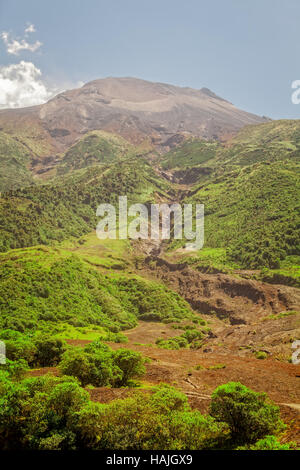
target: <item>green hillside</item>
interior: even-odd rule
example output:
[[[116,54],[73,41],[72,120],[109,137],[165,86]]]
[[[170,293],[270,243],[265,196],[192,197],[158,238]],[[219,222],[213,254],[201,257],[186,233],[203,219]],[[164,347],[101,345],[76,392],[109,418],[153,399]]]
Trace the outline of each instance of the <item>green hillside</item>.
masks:
[[[180,145],[171,150],[161,158],[160,162],[162,169],[174,169],[178,168],[183,169],[195,166],[206,162],[213,159],[216,155],[217,152],[220,147],[219,143],[215,141],[205,141],[200,139],[194,138],[189,138]]]
[[[214,159],[210,161],[210,173],[197,173],[199,165],[189,168],[188,172],[197,181],[184,202],[205,203],[205,242],[203,251],[197,254],[198,260],[205,259],[204,263],[215,264],[222,269],[222,264],[249,269],[266,267],[267,268],[278,269],[286,265],[287,257],[299,255],[300,251],[299,229],[300,225],[300,203],[299,199],[300,189],[299,167],[300,145],[300,122],[286,120],[270,122],[256,126],[248,126],[243,129],[226,146],[219,146]],[[185,153],[178,148],[176,153],[182,157],[177,160],[177,167],[185,168]],[[184,245],[178,241],[171,244],[172,249]]]
[[[140,277],[112,271],[107,274],[102,273],[78,256],[69,251],[56,248],[36,247],[23,250],[14,250],[0,256],[0,328],[8,328],[21,331],[47,328],[48,334],[51,329],[56,329],[60,325],[69,325],[75,327],[99,326],[114,332],[135,326],[138,318],[143,319],[166,321],[175,321],[194,318],[194,315],[186,302],[177,294],[171,291],[161,284],[146,280]]]
[[[218,156],[218,160],[222,160],[222,163],[244,166],[253,164],[257,162],[266,161],[276,161],[290,159],[295,160],[299,160],[300,154],[300,121],[296,120],[278,120],[254,126],[247,126],[240,130],[239,132],[226,147],[219,151]]]
[[[97,223],[96,210],[99,204],[107,202],[115,205],[118,201],[119,195],[127,195],[129,202],[150,202],[155,200],[155,194],[159,197],[167,197],[168,183],[157,176],[151,166],[142,159],[131,159],[110,167],[99,166],[79,171],[66,178],[59,178],[52,183],[11,191],[0,198],[0,251],[5,251],[9,249],[51,243],[73,237],[78,237],[95,229]]]
[[[98,164],[112,163],[126,156],[134,155],[135,151],[134,147],[121,137],[104,131],[93,131],[86,134],[80,141],[75,143],[64,155],[62,160],[57,169],[58,174],[65,174],[71,171],[84,168]]]
[[[210,182],[197,188],[192,196],[186,199],[185,202],[201,203],[205,204],[205,248],[225,248],[229,259],[233,260],[242,267],[247,268],[267,267],[274,268],[280,267],[280,261],[285,259],[289,255],[300,254],[300,216],[299,193],[300,189],[299,178],[300,164],[287,161],[270,164],[266,163],[258,163],[240,170],[225,173],[221,176],[213,178]]]
[[[25,186],[33,183],[32,175],[29,170],[30,163],[32,154],[26,146],[13,137],[5,133],[0,131],[0,192]]]

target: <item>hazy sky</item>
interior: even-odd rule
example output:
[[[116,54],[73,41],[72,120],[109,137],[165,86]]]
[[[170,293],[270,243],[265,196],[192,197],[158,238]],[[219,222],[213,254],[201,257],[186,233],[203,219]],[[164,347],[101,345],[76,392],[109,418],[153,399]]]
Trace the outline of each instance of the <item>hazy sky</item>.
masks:
[[[76,86],[80,83],[108,76],[131,76],[196,88],[207,87],[245,110],[275,118],[300,118],[300,106],[291,103],[291,83],[300,78],[300,0],[147,0],[0,0],[0,30],[1,35],[0,54],[0,106],[16,106],[32,104],[46,99],[56,90]]]

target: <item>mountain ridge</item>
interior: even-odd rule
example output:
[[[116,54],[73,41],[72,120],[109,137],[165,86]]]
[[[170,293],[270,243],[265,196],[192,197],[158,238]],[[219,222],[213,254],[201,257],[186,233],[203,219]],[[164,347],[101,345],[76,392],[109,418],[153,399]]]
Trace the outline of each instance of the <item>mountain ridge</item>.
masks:
[[[265,118],[240,110],[229,102],[214,94],[211,90],[204,88],[198,90],[187,87],[182,87],[127,77],[128,78],[107,78],[95,80],[87,83],[80,88],[65,91],[57,95],[44,104],[27,108],[9,109],[0,110],[0,128],[5,132],[14,133],[14,128],[21,129],[32,125],[39,129],[40,138],[48,143],[52,151],[63,151],[72,144],[83,134],[92,130],[105,130],[118,134],[135,144],[149,138],[154,146],[158,147],[165,143],[173,135],[186,133],[204,138],[222,139],[233,134],[244,125],[265,122]],[[51,153],[49,149],[42,154],[47,156]]]

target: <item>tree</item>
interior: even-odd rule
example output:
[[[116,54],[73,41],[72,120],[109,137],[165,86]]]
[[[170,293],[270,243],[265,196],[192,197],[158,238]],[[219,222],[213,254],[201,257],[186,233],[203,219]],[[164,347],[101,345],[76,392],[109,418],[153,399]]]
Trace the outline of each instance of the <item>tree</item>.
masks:
[[[54,366],[58,364],[63,354],[66,350],[66,343],[62,340],[54,337],[41,335],[34,340],[34,343],[36,348],[35,357],[35,363],[42,367],[50,366]]]
[[[280,419],[279,408],[271,403],[265,393],[258,393],[237,382],[230,382],[216,388],[213,393],[210,408],[210,414],[219,421],[227,423],[230,428],[232,440],[237,443],[253,443],[259,439],[271,434],[275,434],[283,430],[285,426]]]
[[[79,348],[75,348],[70,350],[69,350],[64,354],[60,363],[59,368],[62,374],[73,376],[78,378],[83,386],[90,384],[94,386],[108,386],[114,384],[122,379],[122,371],[114,364],[111,351],[95,350],[96,351],[84,350]]]
[[[78,413],[77,432],[78,440],[82,448],[103,449],[140,450],[179,449],[205,449],[222,447],[228,437],[229,431],[228,426],[224,423],[218,423],[212,417],[203,415],[198,411],[191,410],[186,397],[183,393],[168,385],[162,384],[154,389],[154,394],[137,392],[123,400],[115,400],[108,404],[100,404],[96,403],[85,407]]]
[[[10,329],[1,330],[0,339],[5,342],[6,350],[6,357],[12,361],[25,360],[29,364],[34,364],[36,351],[36,347],[32,340],[21,333]]]
[[[145,362],[141,354],[137,352],[131,350],[125,349],[120,349],[115,351],[113,355],[113,359],[114,363],[122,372],[122,376],[120,380],[116,382],[120,385],[126,385],[130,379],[144,375],[145,371],[144,362]]]

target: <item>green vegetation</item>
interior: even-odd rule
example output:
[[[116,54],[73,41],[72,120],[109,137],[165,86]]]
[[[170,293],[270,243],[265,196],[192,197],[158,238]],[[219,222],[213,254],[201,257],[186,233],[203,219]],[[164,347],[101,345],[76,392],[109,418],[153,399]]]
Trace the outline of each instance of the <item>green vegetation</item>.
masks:
[[[226,422],[230,428],[232,440],[238,444],[252,443],[270,434],[277,434],[284,430],[285,426],[280,419],[279,414],[279,408],[268,401],[266,394],[255,392],[240,383],[231,382],[220,386],[213,392],[210,408],[210,414],[216,419],[221,422]]]
[[[98,166],[79,171],[66,178],[59,178],[51,183],[8,192],[0,198],[0,251],[6,251],[11,248],[26,247],[41,244],[53,244],[72,237],[77,238],[94,230],[99,220],[96,216],[96,209],[99,204],[107,202],[117,205],[119,195],[127,195],[129,203],[140,202],[148,203],[154,201],[154,195],[166,196],[168,183],[159,178],[149,164],[142,159],[131,159],[110,167]]]
[[[291,161],[273,163],[271,167],[268,163],[260,163],[237,170],[225,172],[222,176],[215,176],[210,182],[199,187],[185,202],[201,203],[205,204],[205,247],[217,250],[221,248],[226,250],[227,265],[231,261],[245,269],[265,267],[278,269],[282,261],[288,256],[298,254],[300,243],[300,212],[297,204],[299,191],[299,164]],[[171,248],[176,248],[182,245],[182,240],[172,242]],[[201,259],[201,250],[197,256]],[[219,250],[214,253],[219,257]]]
[[[224,369],[226,368],[226,364],[217,364],[209,366],[206,367],[200,364],[199,364],[195,366],[195,370],[219,370]]]
[[[184,394],[170,386],[163,384],[148,392],[136,392],[127,398],[113,401],[109,404],[91,403],[88,392],[78,384],[75,378],[67,376],[57,377],[47,376],[17,380],[8,370],[0,370],[0,450],[32,449],[47,450],[114,449],[130,450],[185,449],[230,449],[242,445],[246,448],[252,446],[260,450],[284,449],[292,444],[283,445],[269,432],[279,432],[284,428],[278,416],[278,409],[271,404],[266,404],[266,398],[239,384],[230,383],[216,389],[212,398],[211,415],[202,415],[199,411],[191,409]],[[124,362],[128,364],[128,356]]]
[[[166,170],[169,169],[177,169],[175,168],[185,169],[190,167],[194,167],[199,164],[205,163],[209,160],[212,160],[216,155],[216,153],[221,144],[215,141],[206,141],[195,138],[190,138],[185,141],[180,146],[176,147],[170,151],[162,157],[160,163],[162,168]]]
[[[246,126],[240,130],[227,147],[218,154],[218,158],[223,163],[242,166],[249,165],[264,161],[275,162],[289,159],[295,161],[299,159],[300,151],[300,125],[299,120],[277,120],[253,126]]]
[[[196,184],[184,202],[205,203],[205,244],[203,252],[197,254],[199,269],[229,271],[238,268],[270,270],[260,274],[264,280],[299,285],[299,226],[300,222],[298,201],[299,187],[299,165],[300,127],[298,121],[272,121],[258,126],[248,126],[240,131],[225,147],[217,143],[190,138],[161,158],[160,164],[164,169],[195,170]],[[95,211],[100,202],[116,203],[118,194],[127,194],[130,202],[152,202],[159,197],[167,200],[176,196],[174,187],[158,176],[149,164],[140,157],[138,148],[134,148],[120,137],[101,131],[94,131],[87,134],[67,151],[58,170],[65,176],[58,177],[47,184],[11,191],[0,198],[0,218],[5,222],[0,228],[0,250],[43,244],[50,244],[72,238],[78,238],[94,229],[97,223]],[[7,134],[3,134],[9,148],[13,145],[23,145]],[[183,246],[178,239],[170,245],[170,250]],[[12,151],[24,162],[22,149]],[[208,163],[210,172],[196,173]],[[109,265],[107,259],[99,262],[101,266]],[[287,259],[293,259],[294,263],[288,263]]]
[[[33,184],[33,179],[28,168],[29,168],[31,159],[31,153],[26,146],[21,143],[15,138],[1,131],[0,132],[0,192],[18,188],[32,184]]]
[[[271,435],[272,436],[266,436],[265,438],[261,439],[251,446],[238,447],[237,451],[238,450],[256,450],[254,451],[261,450],[292,450],[296,448],[296,444],[294,442],[284,443],[282,444],[276,437]]]
[[[201,341],[205,336],[205,335],[209,329],[202,329],[201,331],[195,328],[188,327],[185,332],[178,336],[176,336],[166,339],[161,338],[156,340],[156,343],[158,347],[166,349],[177,349],[186,348],[191,347],[189,348],[195,349],[200,348],[202,344]]]
[[[18,331],[8,329],[0,331],[0,339],[5,342],[6,350],[6,356],[9,360],[14,361],[24,360],[27,365],[34,367],[56,366],[60,361],[63,354],[66,350],[66,343],[62,340],[44,333],[38,332],[33,335],[32,333],[24,334]]]
[[[255,351],[255,353],[254,353],[256,358],[262,360],[266,359],[268,356],[268,354],[264,351]]]
[[[12,251],[0,257],[1,270],[0,275],[0,304],[1,312],[0,327],[5,329],[9,328],[20,331],[40,329],[60,334],[62,338],[67,324],[76,327],[86,327],[90,325],[97,325],[116,333],[122,329],[130,328],[136,325],[138,318],[170,322],[178,320],[191,319],[195,317],[188,304],[176,293],[156,282],[146,280],[138,276],[125,275],[114,272],[103,274],[70,252],[60,252],[56,249],[41,248]]]
[[[99,164],[115,163],[114,161],[119,160],[125,157],[133,156],[136,152],[134,147],[121,137],[104,131],[92,131],[86,134],[85,134],[83,138],[70,147],[68,151],[64,155],[57,169],[58,174],[62,175],[70,172],[76,170]]]
[[[245,128],[225,146],[220,143],[191,138],[158,159],[160,167],[157,171],[141,157],[150,149],[134,147],[120,137],[101,131],[90,131],[65,152],[47,184],[34,184],[29,168],[43,156],[54,155],[41,127],[33,122],[31,129],[22,127],[11,135],[13,123],[7,122],[0,134],[1,177],[0,182],[0,340],[6,343],[7,361],[0,369],[0,449],[153,449],[223,449],[287,450],[294,447],[292,443],[281,444],[280,439],[284,426],[279,417],[279,409],[263,394],[252,391],[242,384],[233,382],[219,386],[213,394],[209,415],[204,415],[190,408],[185,394],[167,385],[156,387],[146,384],[143,391],[132,393],[129,387],[142,386],[134,381],[144,375],[146,360],[140,353],[122,348],[114,350],[102,342],[126,343],[128,339],[121,331],[135,327],[140,320],[171,323],[178,336],[157,339],[156,346],[163,349],[200,348],[210,330],[205,321],[195,314],[182,298],[163,284],[133,274],[140,260],[128,240],[98,240],[95,235],[97,205],[107,202],[117,204],[119,195],[127,195],[129,204],[136,202],[180,201],[205,204],[205,246],[201,252],[182,255],[182,260],[196,269],[210,273],[223,272],[234,273],[241,268],[247,269],[250,276],[264,281],[299,286],[300,243],[299,186],[300,127],[299,121],[277,121]],[[128,398],[105,404],[91,402],[88,390],[93,387],[128,387]],[[195,183],[182,199],[183,190],[159,176],[160,169],[174,172],[174,177],[186,183]],[[56,367],[61,376],[28,377],[28,368]],[[262,319],[273,320],[300,313],[288,310]],[[226,368],[224,363],[205,367],[199,365],[192,369],[216,371]],[[186,241],[175,240],[169,244],[168,257]],[[249,347],[258,359],[266,359],[267,352]],[[93,342],[81,347],[70,346],[77,343],[65,340],[87,340]]]
[[[143,375],[145,371],[144,365],[144,360],[139,353],[125,349],[120,349],[115,352],[110,348],[99,341],[90,344],[83,349],[79,348],[74,348],[70,349],[64,354],[60,363],[59,368],[62,374],[78,378],[82,386],[91,385],[98,387],[103,386],[112,386],[116,387],[128,385],[130,380]]]
[[[201,160],[201,151],[196,149],[199,144],[205,157],[206,148],[214,144],[205,142],[199,143],[196,139],[186,142],[162,157],[163,167],[185,170],[189,166],[189,173],[184,172],[183,181],[190,175],[190,180],[196,184],[184,202],[189,203],[205,203],[205,247],[194,257],[194,265],[209,272],[216,270],[228,272],[238,268],[253,269],[266,269],[260,276],[264,281],[278,283],[282,282],[295,286],[299,285],[300,267],[299,252],[300,243],[299,236],[300,230],[299,181],[300,129],[299,121],[282,120],[269,122],[255,126],[246,126],[225,146],[215,144],[214,151],[209,160],[209,168],[197,160],[197,154]],[[186,241],[173,241],[170,245],[170,251],[181,247]],[[194,162],[191,167],[189,158]]]
[[[263,319],[264,321],[267,320],[275,320],[280,319],[293,315],[300,315],[300,311],[293,310],[289,310],[291,311],[281,312],[277,314],[273,314],[268,316]]]
[[[217,364],[207,367],[208,370],[216,370],[225,369],[226,367],[226,365],[224,364]]]

